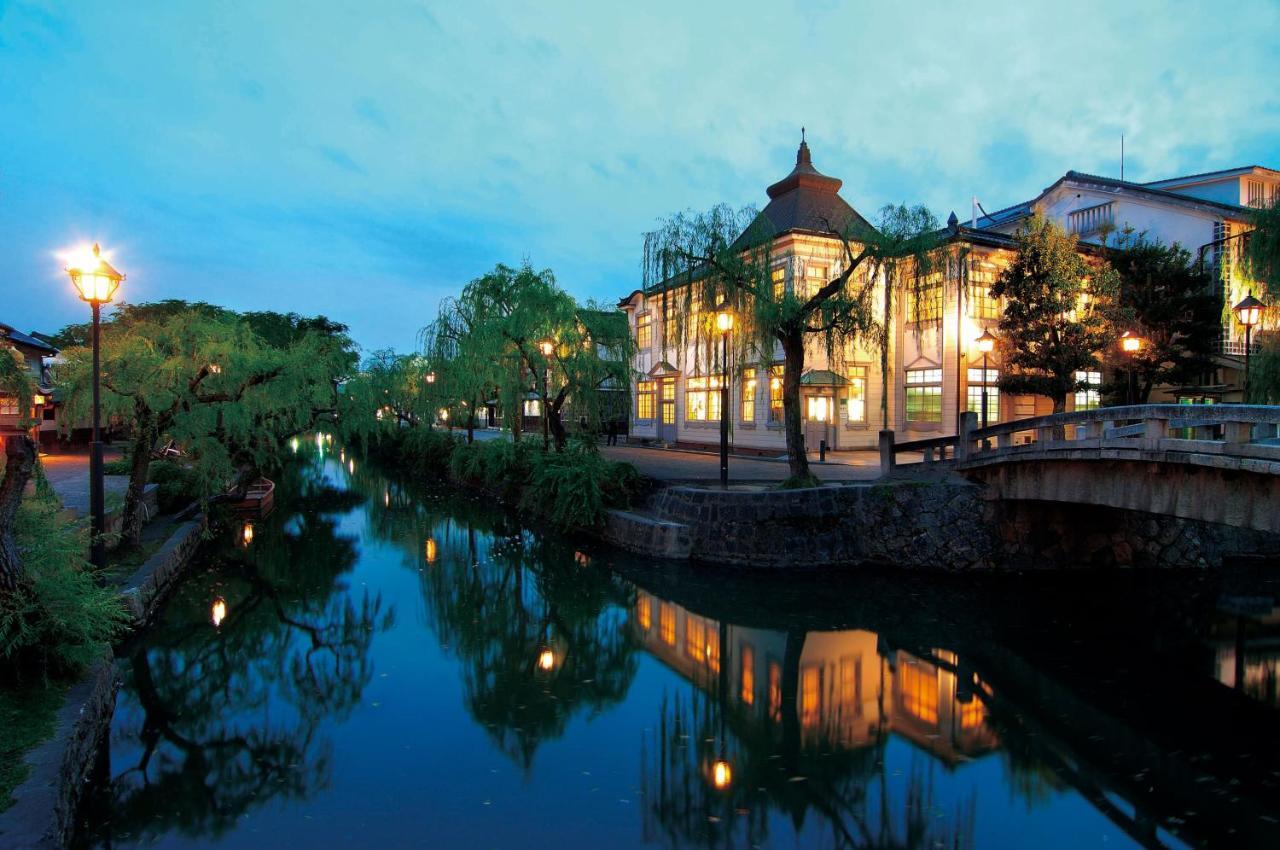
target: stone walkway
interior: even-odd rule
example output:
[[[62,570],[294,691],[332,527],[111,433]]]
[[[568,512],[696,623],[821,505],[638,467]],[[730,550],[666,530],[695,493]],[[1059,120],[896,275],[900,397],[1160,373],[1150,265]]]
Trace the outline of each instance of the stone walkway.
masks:
[[[82,516],[89,514],[89,457],[87,451],[83,453],[49,454],[41,457],[41,461],[47,478],[65,507]],[[122,501],[128,482],[128,476],[104,476],[104,487],[108,507],[118,499],[113,499],[113,493]],[[120,451],[107,448],[104,453],[106,463],[120,457]]]
[[[630,462],[644,475],[669,483],[719,483],[719,455],[714,453],[621,445],[602,447],[602,451],[610,460]],[[835,482],[876,480],[880,477],[879,454],[873,451],[840,452],[838,460],[821,463],[815,459],[810,462],[811,471],[822,481]],[[730,484],[781,482],[789,476],[789,468],[785,460],[731,455],[729,459]]]

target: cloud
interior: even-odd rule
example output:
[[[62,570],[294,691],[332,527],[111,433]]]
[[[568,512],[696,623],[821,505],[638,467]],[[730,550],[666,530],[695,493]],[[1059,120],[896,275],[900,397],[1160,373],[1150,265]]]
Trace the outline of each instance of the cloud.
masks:
[[[975,193],[989,210],[1028,198],[1070,168],[1115,174],[1120,133],[1127,135],[1127,177],[1143,179],[1274,159],[1280,147],[1280,112],[1268,81],[1280,78],[1280,6],[1242,2],[1227,17],[1209,8],[1099,3],[972,6],[658,2],[626,5],[376,2],[364,4],[172,2],[144,9],[86,0],[70,10],[20,3],[0,14],[0,249],[21,278],[48,284],[47,252],[78,234],[109,232],[132,249],[135,268],[166,273],[146,286],[158,296],[181,288],[243,309],[318,297],[371,347],[409,347],[439,297],[503,260],[553,267],[563,285],[583,297],[614,298],[636,286],[642,232],[674,210],[765,201],[764,188],[791,168],[800,125],[807,125],[817,167],[845,180],[844,197],[868,215],[890,202],[925,202],[943,219],[952,208],[964,218]],[[43,326],[51,301],[22,290],[0,320]]]

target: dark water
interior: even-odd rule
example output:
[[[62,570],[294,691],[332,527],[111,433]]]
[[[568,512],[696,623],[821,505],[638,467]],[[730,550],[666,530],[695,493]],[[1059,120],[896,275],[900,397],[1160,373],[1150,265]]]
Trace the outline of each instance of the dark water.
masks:
[[[754,576],[647,563],[596,547],[522,530],[500,511],[476,499],[418,493],[333,457],[286,472],[277,512],[254,528],[249,545],[225,545],[172,597],[160,622],[126,659],[104,783],[81,839],[97,847],[744,847],[887,848],[1280,847],[1280,710],[1276,687],[1280,610],[1264,567],[1221,575],[1078,574],[1065,577],[946,578],[913,574]]]

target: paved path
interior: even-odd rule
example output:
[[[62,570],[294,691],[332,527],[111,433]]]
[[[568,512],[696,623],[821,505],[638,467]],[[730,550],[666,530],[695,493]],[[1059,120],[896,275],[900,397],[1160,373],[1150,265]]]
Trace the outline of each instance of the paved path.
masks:
[[[46,476],[65,507],[83,516],[87,516],[89,512],[89,457],[86,453],[51,454],[43,456],[41,460]],[[122,501],[128,482],[128,476],[109,476],[104,476],[104,487],[108,507],[112,501],[112,494],[118,494]],[[106,449],[104,461],[108,461],[120,457],[119,450]]]
[[[666,482],[719,482],[719,454],[622,445],[601,449],[610,460],[629,462],[645,475]],[[837,462],[821,463],[813,459],[810,463],[811,470],[821,481],[868,481],[880,478],[879,454],[873,451],[842,452]],[[784,460],[732,455],[729,460],[730,483],[779,482],[789,477],[789,468]]]

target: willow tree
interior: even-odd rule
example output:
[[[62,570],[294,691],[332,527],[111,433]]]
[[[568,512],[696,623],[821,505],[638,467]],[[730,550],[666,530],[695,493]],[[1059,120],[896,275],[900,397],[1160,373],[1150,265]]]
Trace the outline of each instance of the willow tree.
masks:
[[[37,447],[27,431],[37,423],[31,415],[34,391],[30,374],[20,353],[7,343],[0,347],[0,392],[15,399],[21,415],[16,427],[19,432],[6,435],[4,441],[6,456],[3,479],[0,483],[0,592],[13,592],[18,586],[22,571],[21,561],[14,535],[14,524],[25,489],[33,474],[37,459]]]
[[[1280,297],[1280,196],[1276,196],[1270,204],[1254,210],[1250,213],[1250,222],[1253,228],[1245,240],[1243,255],[1245,270],[1273,300]]]
[[[783,360],[784,431],[792,486],[817,482],[810,470],[803,438],[800,388],[809,353],[822,350],[830,360],[841,360],[844,350],[861,341],[874,342],[887,352],[886,325],[877,321],[876,290],[885,273],[908,265],[920,272],[929,269],[937,242],[935,218],[923,208],[889,207],[882,212],[883,230],[871,225],[840,201],[849,216],[819,215],[806,221],[805,232],[827,239],[836,252],[825,279],[778,285],[774,244],[780,229],[765,213],[719,205],[704,213],[677,213],[645,236],[643,275],[646,294],[661,295],[664,348],[674,346],[680,353],[692,346],[697,368],[722,368],[713,315],[723,305],[735,313],[734,362]],[[892,294],[883,291],[885,316],[892,308]]]
[[[1017,251],[1012,262],[1001,273],[991,289],[991,296],[1004,299],[1005,309],[999,322],[1004,370],[999,381],[1002,392],[1048,396],[1056,413],[1065,412],[1067,396],[1082,387],[1076,373],[1096,368],[1099,354],[1107,350],[1119,335],[1118,326],[1125,311],[1120,305],[1120,277],[1105,259],[1087,259],[1079,253],[1077,238],[1037,213],[1017,233]]]

